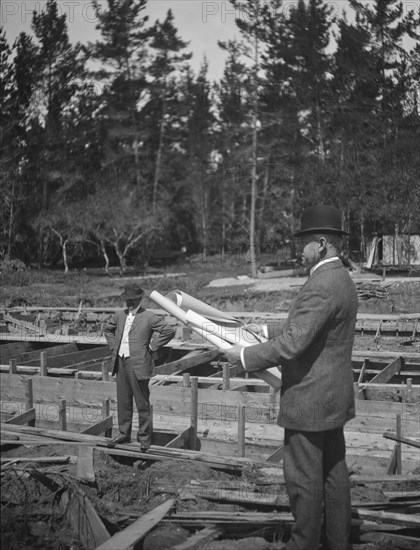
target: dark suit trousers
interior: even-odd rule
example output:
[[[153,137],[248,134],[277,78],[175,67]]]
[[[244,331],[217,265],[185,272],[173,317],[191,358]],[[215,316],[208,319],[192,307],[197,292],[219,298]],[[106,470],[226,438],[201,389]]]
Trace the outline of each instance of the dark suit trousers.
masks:
[[[295,522],[292,528],[291,537],[286,546],[286,550],[318,550],[324,513],[325,540],[329,550],[343,550],[348,549],[351,521],[350,484],[345,458],[345,444],[343,428],[320,432],[307,432],[285,429],[284,466],[285,481]]]
[[[131,437],[133,411],[133,396],[135,401],[138,413],[139,425],[138,436],[141,441],[151,443],[150,424],[150,400],[149,379],[137,380],[130,358],[124,358],[118,357],[117,360],[119,361],[116,381],[117,385],[117,400],[119,431],[126,436]]]

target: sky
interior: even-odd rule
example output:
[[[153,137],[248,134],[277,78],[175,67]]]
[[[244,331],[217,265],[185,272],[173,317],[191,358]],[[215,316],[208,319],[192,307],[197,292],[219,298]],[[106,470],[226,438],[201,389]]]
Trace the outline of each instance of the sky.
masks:
[[[240,37],[235,22],[235,18],[245,18],[244,12],[239,9],[235,10],[228,0],[148,0],[144,14],[149,15],[151,23],[158,19],[163,20],[169,8],[173,11],[175,18],[175,24],[182,39],[190,42],[188,51],[194,53],[190,64],[197,73],[206,55],[209,65],[208,76],[210,80],[217,80],[222,77],[225,59],[225,54],[219,47],[217,42]],[[99,33],[95,30],[96,18],[90,0],[57,0],[61,13],[66,13],[70,39],[74,42],[78,41],[85,43],[99,38]],[[33,10],[40,11],[45,8],[46,0],[1,0],[1,23],[6,32],[8,42],[12,44],[21,31],[30,32],[30,27]],[[333,9],[333,15],[337,15],[344,10],[348,11],[350,17],[348,0],[332,0],[327,2]],[[405,13],[413,9],[418,12],[420,4],[419,0],[403,0],[403,8]],[[298,0],[284,0],[283,7],[286,12],[296,5]],[[100,0],[103,5],[107,5],[106,0]]]
[[[214,80],[221,78],[224,66],[225,55],[218,45],[218,40],[227,40],[235,36],[239,37],[235,22],[235,12],[228,0],[149,0],[143,13],[149,15],[149,22],[153,22],[157,19],[163,20],[169,8],[173,11],[175,18],[174,22],[182,39],[190,42],[187,51],[194,53],[191,63],[195,71],[198,71],[205,55],[209,64],[209,79]],[[94,11],[89,0],[57,0],[62,14],[66,12],[70,39],[74,42],[78,41],[85,43],[99,38],[99,32],[95,29],[96,20]],[[33,10],[40,11],[45,8],[46,0],[1,0],[1,23],[6,32],[7,39],[10,45],[22,31],[29,33]],[[106,0],[100,2],[107,6]]]

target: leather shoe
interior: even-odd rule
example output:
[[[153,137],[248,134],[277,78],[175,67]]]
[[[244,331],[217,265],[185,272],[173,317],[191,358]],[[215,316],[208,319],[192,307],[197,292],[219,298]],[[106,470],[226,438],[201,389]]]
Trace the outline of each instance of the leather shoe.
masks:
[[[141,452],[146,452],[149,450],[150,446],[150,442],[146,439],[142,439],[141,437],[137,436],[137,440],[140,444],[140,448]]]
[[[123,444],[126,443],[130,443],[131,439],[127,436],[123,434],[120,434],[114,438],[110,441],[108,442],[108,446],[110,447],[114,447],[117,445]]]

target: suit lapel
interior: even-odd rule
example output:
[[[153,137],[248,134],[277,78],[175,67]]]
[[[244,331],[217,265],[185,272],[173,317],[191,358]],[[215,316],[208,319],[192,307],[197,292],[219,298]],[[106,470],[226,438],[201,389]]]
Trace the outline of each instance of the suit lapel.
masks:
[[[133,322],[130,329],[129,334],[137,327],[139,327],[142,322],[142,317],[141,315],[142,311],[145,311],[141,308],[140,308],[135,315],[134,318]]]

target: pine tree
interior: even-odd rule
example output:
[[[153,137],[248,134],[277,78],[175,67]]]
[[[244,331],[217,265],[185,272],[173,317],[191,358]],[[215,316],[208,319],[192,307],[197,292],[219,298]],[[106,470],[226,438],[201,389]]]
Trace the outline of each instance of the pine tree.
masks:
[[[12,236],[15,230],[16,204],[16,183],[17,175],[15,167],[18,162],[18,139],[17,122],[15,116],[14,101],[14,69],[11,57],[11,49],[7,41],[5,31],[0,28],[0,101],[2,116],[0,140],[0,168],[0,187],[2,199],[0,209],[0,225],[1,237],[0,258],[4,257],[10,259],[12,252],[13,238]]]
[[[158,190],[163,168],[165,143],[168,121],[170,117],[170,103],[176,84],[177,75],[186,68],[185,63],[192,58],[192,53],[181,52],[189,45],[178,36],[178,32],[174,24],[174,17],[170,8],[163,23],[157,20],[153,28],[150,46],[155,52],[149,71],[154,80],[151,87],[152,100],[159,112],[158,123],[157,148],[153,178],[152,201],[152,210],[155,211],[158,201]]]
[[[92,0],[98,22],[97,27],[103,38],[89,47],[92,58],[101,62],[102,68],[93,74],[101,81],[103,89],[103,97],[107,104],[106,112],[108,120],[106,142],[106,157],[103,162],[103,169],[107,170],[112,169],[124,179],[130,181],[130,167],[134,173],[134,180],[139,188],[143,186],[141,154],[142,129],[138,109],[138,103],[146,89],[146,64],[147,58],[146,45],[149,34],[146,28],[148,17],[143,14],[146,6],[146,0],[107,0],[107,9],[97,0]]]
[[[332,126],[335,133],[334,152],[340,177],[340,193],[342,202],[347,202],[349,211],[353,211],[355,220],[360,228],[361,253],[365,253],[365,236],[367,220],[371,220],[369,230],[390,230],[391,219],[407,219],[408,210],[404,206],[403,193],[399,193],[399,181],[405,170],[399,163],[402,142],[411,143],[407,133],[416,132],[414,123],[407,124],[407,100],[414,81],[407,67],[407,53],[402,46],[402,40],[405,33],[415,37],[412,14],[403,14],[402,5],[394,1],[375,2],[369,5],[351,1],[356,13],[355,23],[349,24],[345,18],[341,21],[335,62],[333,86],[338,100],[335,106]],[[415,161],[412,148],[404,146],[406,166],[412,166]]]

